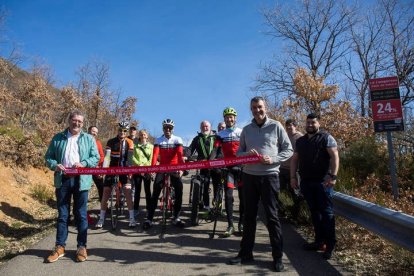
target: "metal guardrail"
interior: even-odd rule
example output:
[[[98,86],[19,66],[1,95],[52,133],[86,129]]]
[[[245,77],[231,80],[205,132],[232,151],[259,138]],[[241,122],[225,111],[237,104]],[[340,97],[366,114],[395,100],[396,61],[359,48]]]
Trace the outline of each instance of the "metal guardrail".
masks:
[[[410,251],[414,253],[414,217],[397,211],[382,207],[373,203],[369,202],[347,195],[338,192],[334,192],[333,199],[335,213],[357,224]]]

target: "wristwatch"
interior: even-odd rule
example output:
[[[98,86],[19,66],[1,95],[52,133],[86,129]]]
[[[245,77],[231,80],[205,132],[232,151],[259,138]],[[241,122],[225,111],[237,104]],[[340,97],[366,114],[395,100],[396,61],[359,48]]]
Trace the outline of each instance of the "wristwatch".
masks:
[[[337,175],[334,175],[330,173],[327,174],[330,176],[331,180],[337,180]]]

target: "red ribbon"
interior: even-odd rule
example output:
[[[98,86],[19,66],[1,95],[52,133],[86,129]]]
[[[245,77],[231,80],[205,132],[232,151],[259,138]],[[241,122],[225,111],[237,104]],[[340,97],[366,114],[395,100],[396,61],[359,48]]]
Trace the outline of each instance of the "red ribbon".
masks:
[[[249,156],[244,156],[231,158],[211,160],[205,160],[173,165],[140,166],[124,167],[96,168],[65,168],[65,175],[113,175],[134,174],[147,173],[170,172],[175,172],[181,170],[206,169],[218,168],[237,165],[246,164],[256,163],[260,162],[260,156],[253,155]]]

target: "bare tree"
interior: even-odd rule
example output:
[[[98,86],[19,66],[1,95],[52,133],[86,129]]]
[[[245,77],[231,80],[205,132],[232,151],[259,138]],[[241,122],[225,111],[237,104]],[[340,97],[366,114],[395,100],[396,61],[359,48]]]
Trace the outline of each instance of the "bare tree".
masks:
[[[81,96],[89,105],[84,108],[86,108],[87,116],[91,124],[99,126],[103,108],[103,106],[107,105],[111,100],[111,95],[112,93],[109,88],[110,86],[110,70],[109,65],[100,61],[94,60],[89,62],[78,70],[77,74],[79,78],[78,85],[78,90]]]
[[[284,58],[280,58],[263,66],[262,74],[257,77],[257,86],[253,88],[260,91],[279,93],[294,93],[292,80],[296,69],[300,67],[305,68],[310,71],[314,77],[320,76],[325,79],[340,68],[342,59],[348,50],[349,39],[346,34],[351,27],[348,18],[353,16],[354,10],[346,6],[341,1],[327,0],[306,1],[305,0],[294,6],[278,6],[273,9],[268,9],[263,11],[265,21],[269,28],[266,33],[272,37],[281,39],[287,43]]]
[[[390,58],[386,69],[390,72],[397,75],[401,86],[403,87],[402,92],[402,104],[406,106],[414,101],[414,1],[386,0],[380,0],[379,2],[386,16],[386,28],[384,33],[384,37],[387,42],[385,49],[386,53]]]
[[[384,41],[383,32],[385,21],[385,17],[377,6],[372,6],[367,9],[360,9],[364,11],[357,16],[348,18],[350,22],[351,51],[345,60],[346,68],[343,72],[350,82],[353,89],[351,93],[357,97],[357,105],[362,117],[369,115],[369,99],[368,80],[379,75],[383,69],[381,65],[385,58],[385,54],[383,50]]]

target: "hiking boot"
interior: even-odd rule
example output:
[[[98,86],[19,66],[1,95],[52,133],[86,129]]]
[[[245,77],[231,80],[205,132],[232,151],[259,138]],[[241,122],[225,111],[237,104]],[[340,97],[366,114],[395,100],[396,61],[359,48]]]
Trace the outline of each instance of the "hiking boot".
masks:
[[[184,227],[185,225],[186,224],[182,221],[181,220],[180,218],[177,218],[173,219],[173,220],[172,224],[178,227]]]
[[[134,218],[130,218],[129,221],[129,227],[134,228],[132,227],[136,227],[137,223],[135,219]]]
[[[224,237],[230,237],[234,232],[234,228],[233,226],[229,226],[225,232],[224,235]]]
[[[96,224],[95,227],[97,229],[103,228],[104,222],[105,221],[104,218],[100,218]]]
[[[143,229],[146,230],[150,229],[152,226],[152,221],[151,221],[147,219],[147,220],[144,221],[143,225]]]
[[[313,242],[311,243],[307,243],[303,245],[303,249],[307,251],[325,251],[326,249],[326,244],[317,242]]]
[[[56,262],[59,258],[64,256],[65,254],[65,249],[64,247],[60,245],[56,245],[51,254],[47,257],[46,262],[47,263],[51,263]]]
[[[85,247],[84,246],[80,246],[79,248],[78,246],[78,249],[76,253],[76,262],[83,262],[87,260],[87,251]]]

